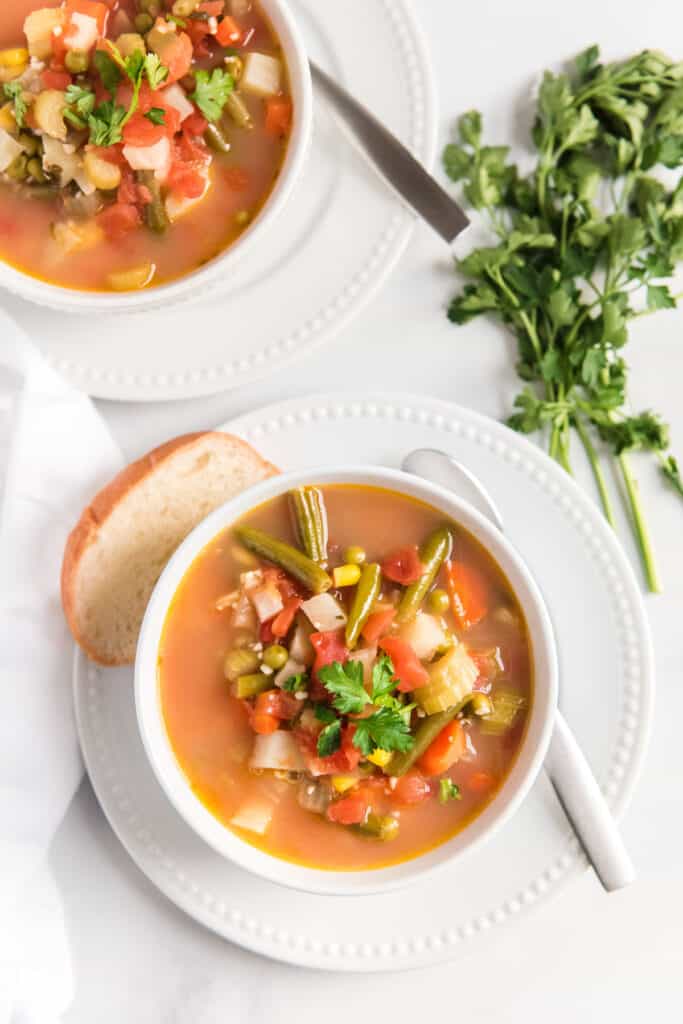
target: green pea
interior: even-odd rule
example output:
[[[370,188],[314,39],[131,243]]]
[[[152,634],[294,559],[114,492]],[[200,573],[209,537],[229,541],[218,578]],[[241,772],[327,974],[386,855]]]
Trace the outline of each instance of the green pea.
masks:
[[[138,6],[141,11],[146,13],[155,19],[160,13],[160,5],[159,0],[138,0]]]
[[[28,173],[27,167],[28,161],[25,154],[19,154],[7,168],[5,172],[10,179],[17,182],[22,182],[26,180]]]
[[[366,560],[367,555],[364,549],[358,546],[351,546],[345,550],[343,557],[344,564],[362,565]]]
[[[449,597],[446,591],[442,589],[436,588],[429,594],[428,603],[430,610],[435,614],[443,615],[447,612],[450,604]]]
[[[479,691],[475,691],[472,695],[467,706],[467,711],[472,713],[480,717],[484,717],[492,714],[494,707],[493,703],[487,695]]]
[[[231,651],[226,655],[224,663],[224,673],[227,679],[234,682],[240,677],[246,675],[256,672],[260,663],[258,655],[254,652],[247,649],[237,649]]]
[[[19,136],[17,140],[22,147],[25,154],[29,157],[35,156],[39,153],[41,146],[40,140],[34,136],[27,133],[22,132]]]
[[[73,74],[80,74],[86,72],[89,66],[89,54],[85,51],[75,50],[71,50],[66,53],[65,62],[66,69]]]
[[[147,13],[141,13],[135,16],[134,23],[135,29],[140,33],[145,34],[153,27],[154,19],[152,15]]]
[[[289,657],[287,649],[281,645],[275,644],[266,648],[263,654],[263,663],[268,667],[274,670],[281,669],[286,663]]]
[[[47,178],[44,172],[41,159],[38,157],[32,157],[27,164],[27,172],[34,181],[40,184],[44,184],[47,182]]]

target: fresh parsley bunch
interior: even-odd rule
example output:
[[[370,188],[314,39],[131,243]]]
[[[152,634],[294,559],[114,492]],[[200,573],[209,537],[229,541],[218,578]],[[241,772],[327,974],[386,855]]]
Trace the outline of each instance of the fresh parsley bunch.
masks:
[[[481,115],[473,110],[459,118],[459,141],[445,147],[445,170],[454,181],[462,182],[467,200],[483,214],[498,240],[495,245],[474,249],[457,267],[469,282],[451,303],[448,316],[459,325],[481,314],[493,313],[515,334],[518,350],[517,374],[528,384],[517,397],[509,425],[524,433],[548,430],[550,454],[570,473],[570,434],[576,431],[589,460],[606,517],[614,525],[613,510],[596,443],[598,439],[615,457],[649,589],[660,590],[658,574],[628,453],[637,449],[654,453],[668,482],[683,497],[683,479],[669,448],[667,425],[653,411],[630,412],[627,395],[628,368],[623,356],[631,318],[675,306],[681,296],[672,294],[667,283],[683,254],[683,179],[669,189],[652,172],[659,166],[675,170],[683,166],[683,63],[676,64],[659,52],[645,51],[623,62],[600,64],[598,47],[592,45],[575,60],[571,75],[545,72],[539,91],[532,137],[536,152],[535,167],[526,175],[510,160],[508,147],[483,145]],[[634,305],[634,292],[644,296],[644,310]]]

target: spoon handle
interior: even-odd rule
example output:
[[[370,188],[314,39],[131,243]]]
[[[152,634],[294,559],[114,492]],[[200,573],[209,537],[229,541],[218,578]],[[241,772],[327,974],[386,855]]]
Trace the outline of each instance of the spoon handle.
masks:
[[[636,877],[635,869],[601,791],[584,755],[562,714],[557,711],[551,742],[545,763],[545,767],[560,802],[603,886],[609,892],[629,885]]]
[[[312,61],[311,70],[314,83],[327,100],[366,156],[391,187],[449,244],[470,224],[463,210],[412,155],[409,151],[374,115]]]

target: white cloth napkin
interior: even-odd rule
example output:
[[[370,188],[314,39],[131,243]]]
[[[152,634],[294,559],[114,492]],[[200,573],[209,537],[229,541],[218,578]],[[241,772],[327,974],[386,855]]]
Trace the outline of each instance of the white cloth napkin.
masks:
[[[61,612],[59,582],[61,559],[66,537],[94,490],[121,467],[122,458],[90,400],[70,388],[45,363],[14,323],[0,310],[0,681],[3,703],[0,719],[0,1024],[44,1024],[58,1020],[73,996],[67,933],[58,894],[46,864],[48,847],[81,779],[82,771],[72,711],[71,680],[73,646]]]

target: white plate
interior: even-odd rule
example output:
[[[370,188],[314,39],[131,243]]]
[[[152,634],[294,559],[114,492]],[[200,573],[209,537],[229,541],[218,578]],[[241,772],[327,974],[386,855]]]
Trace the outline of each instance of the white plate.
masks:
[[[144,756],[135,718],[132,670],[99,670],[78,653],[75,662],[75,700],[82,747],[92,783],[109,821],[133,859],[157,887],[187,913],[223,937],[271,957],[310,967],[370,971],[415,967],[462,955],[496,929],[557,892],[587,864],[543,775],[513,820],[475,857],[420,884],[392,893],[358,899],[311,896],[276,887],[230,865],[201,842],[170,807]],[[406,451],[419,446],[444,447],[477,473],[499,504],[510,538],[523,555],[544,592],[556,630],[560,655],[561,705],[595,771],[614,815],[620,816],[632,792],[647,741],[653,693],[653,673],[650,640],[640,593],[624,552],[592,503],[567,475],[525,439],[471,411],[425,397],[380,395],[354,399],[335,395],[297,400],[265,408],[228,424],[281,467],[296,468],[329,462],[360,461],[397,467]]]
[[[329,338],[359,312],[391,271],[408,241],[415,220],[345,140],[327,109],[316,109],[313,146],[304,175],[265,241],[254,246],[222,290],[210,298],[164,312],[103,317],[65,315],[35,307],[6,294],[2,303],[28,331],[52,364],[76,386],[98,397],[123,400],[164,400],[209,394],[239,386],[275,370]],[[428,167],[433,163],[436,146],[436,100],[429,61],[422,36],[405,0],[363,0],[352,5],[338,0],[291,0],[311,53],[372,109]]]

